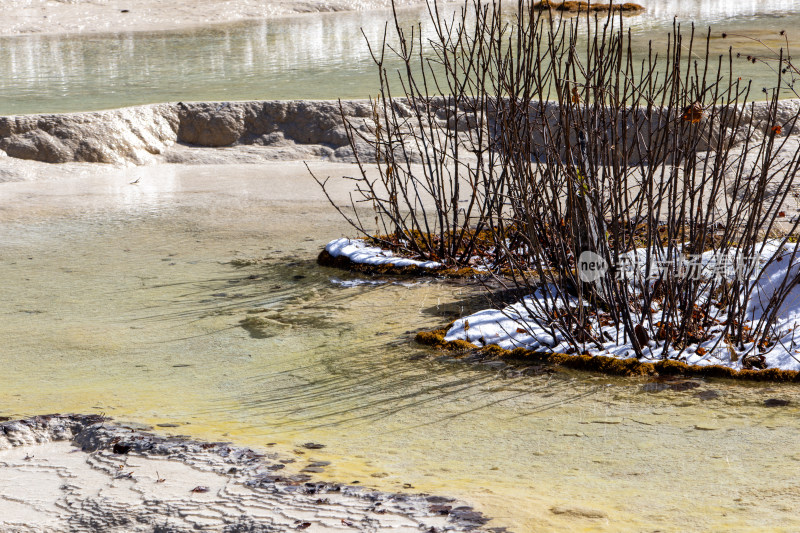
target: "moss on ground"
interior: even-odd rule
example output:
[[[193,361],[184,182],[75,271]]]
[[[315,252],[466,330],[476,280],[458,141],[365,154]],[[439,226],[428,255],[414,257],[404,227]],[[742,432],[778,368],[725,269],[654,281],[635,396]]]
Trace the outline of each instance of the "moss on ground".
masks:
[[[720,365],[699,366],[673,360],[665,360],[654,363],[642,362],[634,358],[620,359],[608,356],[594,356],[582,354],[548,353],[519,348],[507,350],[495,345],[478,347],[464,340],[445,341],[445,335],[450,326],[436,330],[419,332],[414,339],[420,344],[451,352],[456,356],[479,352],[488,357],[523,364],[544,363],[577,370],[598,372],[618,376],[671,376],[732,379],[739,380],[800,383],[800,371],[775,369],[755,370],[736,370]]]

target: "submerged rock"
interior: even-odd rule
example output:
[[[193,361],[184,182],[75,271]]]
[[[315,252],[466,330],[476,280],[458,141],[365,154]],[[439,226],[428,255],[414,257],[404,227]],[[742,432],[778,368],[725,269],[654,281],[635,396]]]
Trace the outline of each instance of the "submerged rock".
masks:
[[[790,405],[790,400],[781,399],[772,398],[764,400],[764,405],[767,407],[782,407]]]
[[[713,400],[720,397],[720,393],[716,391],[712,390],[704,390],[706,391],[701,391],[695,394],[696,397],[703,401]]]
[[[605,512],[599,510],[588,508],[569,505],[553,506],[550,510],[553,514],[560,515],[564,515],[581,518],[598,519],[608,518]]]
[[[605,4],[599,3],[591,3],[583,1],[568,0],[561,2],[556,2],[549,0],[543,0],[533,5],[534,9],[541,10],[552,9],[556,11],[563,11],[572,13],[583,12],[581,13],[592,12],[621,12],[627,14],[638,14],[644,12],[645,8],[641,5],[633,3],[609,3]]]

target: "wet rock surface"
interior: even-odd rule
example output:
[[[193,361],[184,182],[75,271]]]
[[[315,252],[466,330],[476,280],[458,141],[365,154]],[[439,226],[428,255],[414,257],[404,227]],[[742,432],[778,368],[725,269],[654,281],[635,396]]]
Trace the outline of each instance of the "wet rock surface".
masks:
[[[283,466],[277,453],[263,453],[222,443],[206,443],[175,437],[163,437],[113,424],[108,420],[96,415],[53,415],[0,422],[0,531],[147,531],[176,532],[189,531],[262,532],[307,529],[314,531],[354,530],[359,531],[481,531],[488,520],[470,507],[447,497],[378,492],[362,487],[315,481],[307,474],[283,475],[272,467]]]

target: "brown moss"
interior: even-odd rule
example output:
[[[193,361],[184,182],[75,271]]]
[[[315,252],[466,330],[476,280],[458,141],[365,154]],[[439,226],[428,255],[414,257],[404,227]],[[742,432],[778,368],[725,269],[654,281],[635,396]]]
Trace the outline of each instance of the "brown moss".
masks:
[[[516,348],[513,350],[509,351],[505,358],[509,359],[521,359],[525,358],[529,351],[522,348]]]
[[[242,259],[234,259],[230,261],[230,264],[235,267],[239,268],[256,265],[260,262],[258,259]]]
[[[569,368],[580,370],[599,372],[612,375],[625,376],[639,376],[654,375],[655,373],[652,363],[642,363],[633,358],[625,359],[619,359],[607,356],[576,355],[562,354],[551,354],[548,358],[548,362]]]
[[[495,243],[493,232],[488,229],[482,229],[466,228],[466,229],[448,232],[443,235],[435,234],[426,234],[417,230],[406,231],[393,234],[372,236],[370,240],[373,245],[388,249],[402,255],[407,255],[410,249],[429,250],[430,255],[429,259],[441,261],[445,258],[438,256],[434,250],[443,240],[451,245],[459,242],[454,255],[461,255],[468,252],[467,247],[470,246],[471,255],[480,255],[482,251],[493,248]],[[516,234],[516,230],[513,226],[506,229],[507,237],[512,240]],[[419,257],[415,259],[423,259]]]
[[[449,351],[459,352],[468,351],[473,352],[478,351],[490,358],[514,360],[524,363],[546,363],[581,370],[597,371],[609,374],[625,376],[639,376],[656,374],[653,365],[648,363],[642,363],[635,359],[620,359],[604,356],[573,355],[560,353],[537,352],[518,348],[511,350],[507,350],[495,345],[490,345],[483,347],[478,347],[464,340],[444,341],[447,328],[424,332],[419,332],[415,339],[418,343]]]
[[[659,374],[666,375],[686,375],[689,371],[689,365],[681,361],[671,360],[670,359],[659,361],[654,364]]]
[[[577,12],[621,12],[630,14],[634,14],[644,12],[645,8],[638,4],[633,3],[613,4],[598,4],[581,1],[576,1],[570,0],[562,2],[553,2],[549,0],[543,0],[533,5],[534,9],[542,10],[547,9],[551,9],[556,11]]]
[[[443,330],[436,330],[428,332],[424,331],[417,333],[415,340],[417,343],[428,346],[435,346],[437,347],[444,344],[444,335]]]
[[[377,265],[372,265],[354,262],[345,256],[334,257],[326,250],[322,250],[318,257],[317,262],[320,266],[332,267],[366,274],[375,275],[422,277],[429,276],[448,278],[469,278],[482,276],[487,274],[470,267],[456,268],[441,267],[437,268],[424,268],[417,266],[397,266],[393,264]]]
[[[484,347],[483,350],[485,352],[490,356],[499,358],[505,355],[508,351],[496,345],[491,345],[491,344]],[[464,341],[452,341],[455,342],[466,342]]]
[[[654,363],[642,362],[634,358],[620,359],[608,356],[598,356],[558,353],[539,352],[520,348],[506,350],[496,345],[478,347],[464,340],[445,341],[444,338],[450,326],[436,330],[417,333],[415,340],[421,344],[448,351],[461,352],[466,350],[484,353],[489,357],[522,363],[544,363],[577,370],[598,372],[618,376],[657,376],[661,375],[693,377],[734,379],[739,380],[800,383],[800,372],[796,371],[775,369],[757,370],[736,370],[720,365],[699,366],[673,360],[664,360]]]
[[[701,374],[703,377],[716,378],[735,379],[735,375],[736,371],[728,367],[720,365],[711,365],[702,367],[702,372]]]

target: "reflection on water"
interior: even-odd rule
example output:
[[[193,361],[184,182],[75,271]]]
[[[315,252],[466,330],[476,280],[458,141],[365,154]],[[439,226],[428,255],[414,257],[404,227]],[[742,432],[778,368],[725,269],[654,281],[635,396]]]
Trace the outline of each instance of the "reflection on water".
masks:
[[[21,36],[0,39],[0,114],[59,112],[119,107],[142,103],[188,100],[309,99],[362,98],[375,94],[377,85],[373,65],[361,30],[374,44],[380,41],[389,12],[347,13],[277,19],[256,24],[227,26],[188,31],[81,36]],[[790,41],[800,46],[800,34],[792,31],[800,20],[800,4],[793,0],[708,0],[654,0],[643,2],[649,10],[643,15],[625,19],[634,32],[635,45],[643,51],[649,38],[662,45],[676,15],[682,23],[694,22],[701,29],[712,23],[717,37],[724,31],[765,39],[767,45],[781,47],[778,30],[788,29]],[[742,59],[736,66],[738,76],[755,77],[757,88],[774,84],[774,75],[761,64],[754,66]],[[759,44],[744,39],[714,40],[713,51],[720,54],[733,44],[744,56],[765,51]],[[413,9],[402,11],[403,24],[409,26],[421,20],[423,35],[433,34],[425,10]]]
[[[296,469],[313,459],[332,461],[323,477],[382,488],[455,494],[469,500],[515,531],[775,530],[799,528],[800,493],[796,487],[799,394],[794,387],[706,382],[688,391],[643,392],[642,382],[566,372],[502,378],[494,371],[428,360],[429,351],[409,344],[409,330],[439,325],[478,304],[475,290],[452,284],[342,284],[353,276],[316,266],[313,259],[323,241],[347,232],[301,172],[274,180],[275,168],[149,168],[140,183],[150,187],[137,197],[129,175],[104,180],[75,178],[54,197],[53,183],[0,185],[0,300],[1,416],[19,416],[52,411],[103,412],[124,421],[180,424],[169,431],[264,448],[271,442],[289,454],[300,442],[322,442],[327,448],[297,455]],[[264,335],[254,335],[240,324],[249,317],[260,317]],[[789,408],[766,408],[766,398],[790,399]],[[22,206],[34,206],[40,214],[32,218]]]
[[[787,15],[798,10],[797,2],[793,0],[740,0],[736,1],[724,0],[643,0],[638,3],[644,6],[647,10],[646,14],[641,17],[641,23],[646,24],[662,19],[669,19],[676,17],[683,21],[693,21],[699,25],[722,22],[727,19],[736,18],[746,19],[758,15],[763,15],[775,18],[783,18]]]

